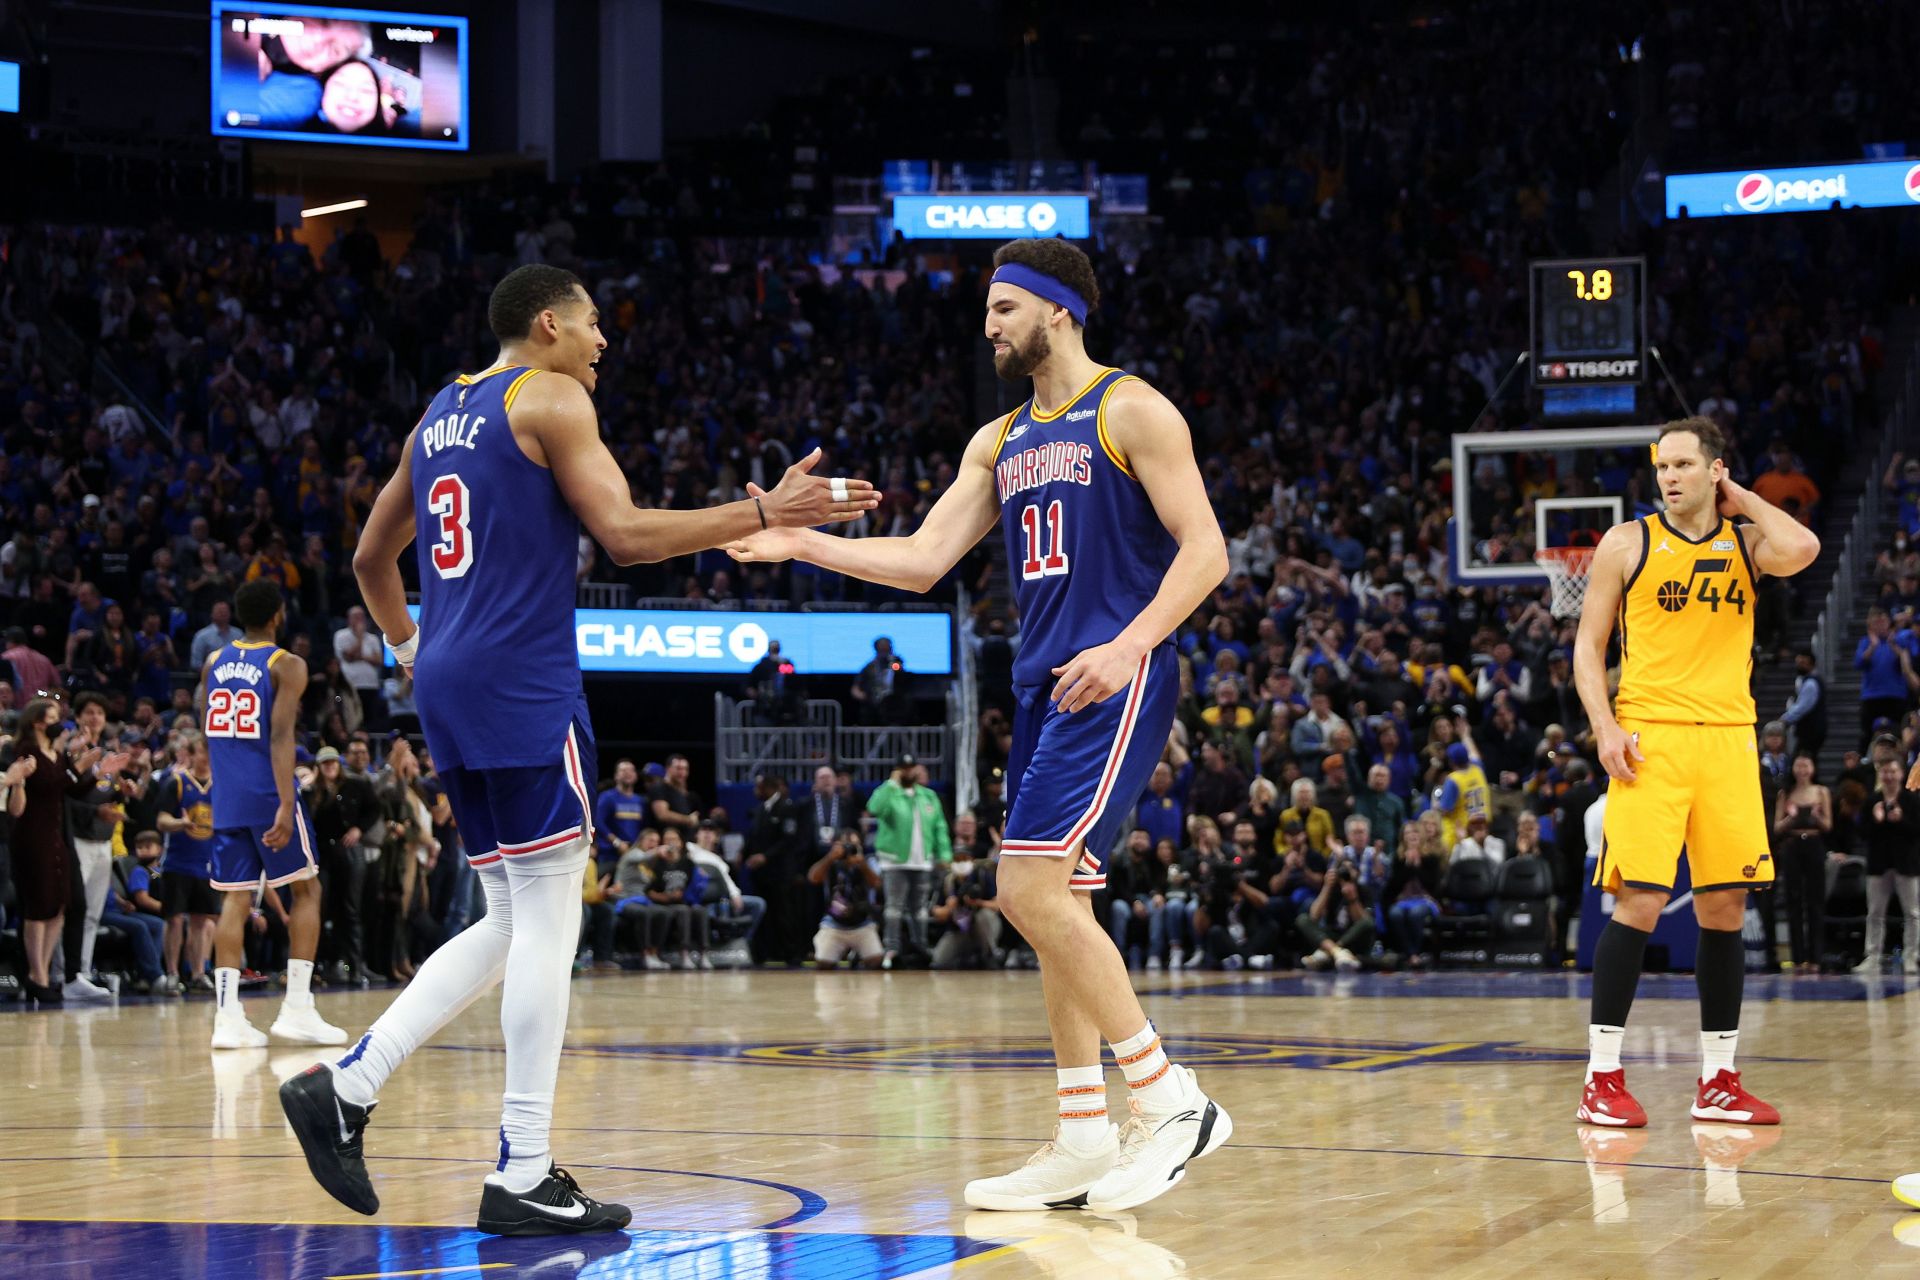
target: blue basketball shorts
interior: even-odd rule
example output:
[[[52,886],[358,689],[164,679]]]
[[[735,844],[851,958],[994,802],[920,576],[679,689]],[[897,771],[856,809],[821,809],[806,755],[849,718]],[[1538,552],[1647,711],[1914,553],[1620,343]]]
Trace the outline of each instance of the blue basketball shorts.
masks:
[[[264,876],[269,887],[277,887],[318,875],[317,853],[318,845],[304,801],[296,798],[292,836],[287,844],[276,850],[268,848],[262,841],[271,824],[215,829],[212,844],[211,888],[220,891],[253,890]]]
[[[1013,738],[1008,767],[1008,808],[1001,856],[1077,857],[1069,883],[1074,890],[1091,891],[1105,886],[1107,857],[1164,752],[1171,731],[1178,694],[1177,655],[1171,645],[1162,644],[1145,656],[1128,687],[1102,702],[1067,715],[1048,700],[1056,685],[1017,686]]]
[[[597,752],[591,733],[577,721],[571,724],[552,764],[497,768],[450,767],[439,771],[470,863],[477,868],[507,862],[529,874],[580,873],[582,865],[574,845],[592,845],[593,802],[590,787],[597,779]]]

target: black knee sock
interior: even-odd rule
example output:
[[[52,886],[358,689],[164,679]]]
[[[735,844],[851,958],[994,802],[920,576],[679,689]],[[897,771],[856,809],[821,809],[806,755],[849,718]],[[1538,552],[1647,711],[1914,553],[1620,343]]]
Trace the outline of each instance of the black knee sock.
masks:
[[[1696,953],[1696,978],[1701,1010],[1701,1031],[1708,1032],[1738,1030],[1744,979],[1745,949],[1741,931],[1709,929],[1702,927]]]
[[[1604,1026],[1625,1026],[1635,995],[1650,934],[1630,927],[1616,918],[1608,921],[1597,944],[1594,959],[1591,1023]]]

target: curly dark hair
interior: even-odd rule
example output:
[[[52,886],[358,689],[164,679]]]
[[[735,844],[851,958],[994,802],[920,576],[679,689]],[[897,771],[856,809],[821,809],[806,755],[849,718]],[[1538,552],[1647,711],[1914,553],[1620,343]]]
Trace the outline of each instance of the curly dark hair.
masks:
[[[1053,277],[1078,293],[1087,303],[1089,315],[1099,306],[1099,288],[1091,262],[1084,251],[1064,239],[1027,238],[1010,241],[997,248],[992,262],[996,268],[1009,262],[1020,264]]]
[[[243,584],[236,591],[233,604],[234,615],[244,629],[257,630],[270,625],[283,606],[284,599],[280,585],[271,579],[263,577]]]
[[[488,323],[495,337],[503,344],[527,339],[536,318],[544,311],[557,308],[576,299],[575,289],[585,290],[582,282],[574,273],[545,264],[527,264],[510,271],[495,287],[488,302]]]

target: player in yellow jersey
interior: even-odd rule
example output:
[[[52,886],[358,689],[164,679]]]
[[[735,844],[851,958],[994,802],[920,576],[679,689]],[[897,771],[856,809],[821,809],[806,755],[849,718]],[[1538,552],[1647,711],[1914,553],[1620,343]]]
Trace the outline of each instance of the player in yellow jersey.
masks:
[[[1695,965],[1701,1008],[1703,1065],[1691,1114],[1697,1120],[1777,1125],[1778,1111],[1743,1090],[1733,1065],[1746,960],[1741,934],[1748,889],[1769,885],[1774,876],[1761,797],[1750,681],[1755,587],[1758,575],[1790,576],[1807,567],[1819,553],[1819,539],[1790,515],[1730,479],[1724,462],[1725,440],[1716,423],[1698,416],[1664,424],[1653,457],[1666,511],[1611,528],[1595,551],[1575,648],[1575,681],[1610,779],[1596,882],[1617,900],[1595,952],[1589,1066],[1577,1118],[1586,1124],[1643,1127],[1646,1114],[1625,1088],[1619,1054],[1648,939],[1670,897],[1682,851],[1688,859],[1700,935]],[[1621,674],[1617,696],[1609,703],[1605,657],[1617,621],[1620,630]]]

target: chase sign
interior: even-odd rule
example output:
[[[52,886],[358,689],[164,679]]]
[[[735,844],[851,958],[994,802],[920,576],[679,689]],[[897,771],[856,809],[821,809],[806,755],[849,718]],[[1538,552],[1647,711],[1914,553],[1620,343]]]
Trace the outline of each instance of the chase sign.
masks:
[[[950,193],[934,195],[895,195],[893,209],[894,227],[907,239],[1004,239],[1059,236],[1071,239],[1087,239],[1091,234],[1089,197],[1082,195],[1022,195],[999,193],[976,195]]]

